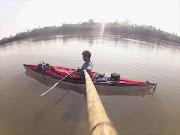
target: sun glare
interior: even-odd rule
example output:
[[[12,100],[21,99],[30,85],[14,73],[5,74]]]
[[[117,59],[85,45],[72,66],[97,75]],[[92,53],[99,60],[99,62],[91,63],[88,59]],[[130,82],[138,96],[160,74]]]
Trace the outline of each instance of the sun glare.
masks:
[[[103,38],[104,33],[105,23],[103,23],[101,24],[100,37]]]

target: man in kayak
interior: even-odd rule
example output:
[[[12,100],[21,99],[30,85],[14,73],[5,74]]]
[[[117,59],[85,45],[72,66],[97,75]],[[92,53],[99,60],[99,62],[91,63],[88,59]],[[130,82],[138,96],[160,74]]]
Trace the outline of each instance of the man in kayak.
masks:
[[[79,73],[80,77],[83,77],[84,75],[84,71],[82,70],[86,69],[86,71],[90,74],[92,70],[93,65],[90,60],[91,56],[91,52],[87,50],[85,50],[84,52],[83,50],[82,56],[84,57],[82,57],[85,62],[82,66],[80,70],[79,68]]]

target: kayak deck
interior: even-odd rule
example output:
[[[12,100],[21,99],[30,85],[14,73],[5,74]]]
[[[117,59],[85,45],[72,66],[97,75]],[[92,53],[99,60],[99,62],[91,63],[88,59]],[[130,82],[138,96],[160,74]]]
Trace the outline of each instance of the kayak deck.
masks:
[[[61,79],[72,72],[73,70],[74,72],[74,69],[66,68],[62,67],[54,66],[53,67],[54,70],[48,69],[50,70],[42,71],[38,71],[37,69],[37,65],[25,65],[24,63],[24,67],[25,66],[36,72],[40,73],[41,74],[49,76],[56,79]],[[111,85],[115,86],[128,85],[146,85],[147,83],[148,82],[143,82],[131,80],[125,78],[119,77],[121,78],[117,81],[111,81],[101,82],[93,81],[94,84]],[[72,82],[72,79],[74,83],[85,83],[84,77],[80,77],[79,74],[78,76],[76,71],[75,73],[74,73],[67,78],[66,81],[68,81]],[[94,74],[99,74],[95,72],[91,72],[91,75],[90,73],[91,78],[92,78]],[[76,80],[81,80],[79,81]]]

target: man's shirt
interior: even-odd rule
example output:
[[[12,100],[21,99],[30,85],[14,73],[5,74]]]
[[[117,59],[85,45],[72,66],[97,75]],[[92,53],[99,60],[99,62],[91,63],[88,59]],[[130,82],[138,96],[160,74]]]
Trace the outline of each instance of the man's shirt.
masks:
[[[93,65],[90,60],[89,62],[85,62],[82,66],[80,72],[80,76],[84,76],[84,71],[83,70],[89,67],[91,67],[92,70]]]

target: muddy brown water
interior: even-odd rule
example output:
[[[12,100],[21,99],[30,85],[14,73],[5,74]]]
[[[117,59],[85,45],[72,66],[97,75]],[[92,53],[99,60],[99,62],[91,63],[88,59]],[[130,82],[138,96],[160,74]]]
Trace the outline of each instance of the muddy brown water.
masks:
[[[23,41],[15,42],[0,46],[0,108],[0,134],[5,135],[54,135],[58,134],[65,135],[89,135],[87,106],[86,101],[86,97],[83,93],[61,87],[57,87],[43,97],[39,96],[51,87],[41,79],[39,80],[29,75],[24,69],[23,64],[38,64],[41,60],[53,65],[74,68],[80,67],[83,63],[81,54],[83,50],[90,50],[92,54],[91,60],[94,66],[93,70],[100,73],[105,72],[109,73],[116,72],[125,78],[142,81],[159,82],[154,95],[133,93],[125,93],[118,95],[100,95],[102,102],[109,117],[113,123],[119,134],[126,135],[134,134],[135,135],[180,135],[180,46],[175,45],[154,39],[150,41],[144,40],[130,39],[126,37],[111,35],[59,35],[46,38],[30,39]]]

